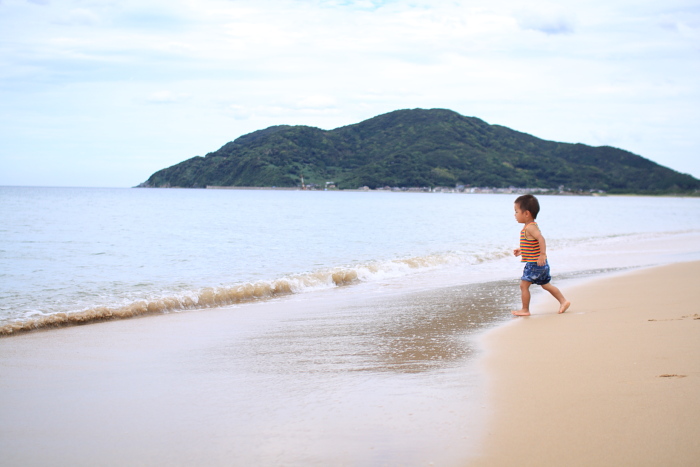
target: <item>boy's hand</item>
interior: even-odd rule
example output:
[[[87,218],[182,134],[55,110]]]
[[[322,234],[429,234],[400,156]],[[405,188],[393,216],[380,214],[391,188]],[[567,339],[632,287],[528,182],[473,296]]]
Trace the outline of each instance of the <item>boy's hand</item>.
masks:
[[[516,256],[516,257],[521,255],[521,250],[519,249],[514,249],[513,252],[514,256]]]
[[[543,266],[546,264],[547,256],[545,255],[541,255],[538,257],[537,264],[539,266]]]

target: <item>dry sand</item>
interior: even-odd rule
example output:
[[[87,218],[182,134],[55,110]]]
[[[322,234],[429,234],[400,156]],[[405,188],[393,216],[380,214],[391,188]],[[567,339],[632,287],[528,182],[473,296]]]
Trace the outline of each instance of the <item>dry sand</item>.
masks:
[[[492,331],[483,338],[487,349],[484,363],[491,376],[491,402],[496,409],[495,417],[486,433],[481,457],[470,465],[485,466],[700,466],[700,262],[690,262],[643,270],[597,280],[564,292],[573,305],[565,315],[556,315],[556,302],[549,297],[535,304],[533,315]]]

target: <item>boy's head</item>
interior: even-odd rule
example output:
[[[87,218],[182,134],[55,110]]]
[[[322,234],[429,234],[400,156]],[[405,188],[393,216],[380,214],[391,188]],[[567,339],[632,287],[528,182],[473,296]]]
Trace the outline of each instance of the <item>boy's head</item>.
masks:
[[[515,200],[515,203],[519,208],[521,212],[529,211],[533,219],[536,219],[540,209],[538,201],[536,197],[530,194],[526,194],[519,197]]]

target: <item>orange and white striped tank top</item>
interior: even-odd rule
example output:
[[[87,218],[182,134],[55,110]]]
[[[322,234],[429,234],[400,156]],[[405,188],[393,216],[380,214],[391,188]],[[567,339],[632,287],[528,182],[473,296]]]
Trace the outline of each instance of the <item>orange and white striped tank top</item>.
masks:
[[[525,231],[526,227],[531,224],[527,224],[523,229],[520,234],[520,242],[521,258],[521,262],[537,262],[540,255],[540,247],[539,242],[535,239],[530,240],[526,239]],[[535,222],[530,223],[537,225]]]

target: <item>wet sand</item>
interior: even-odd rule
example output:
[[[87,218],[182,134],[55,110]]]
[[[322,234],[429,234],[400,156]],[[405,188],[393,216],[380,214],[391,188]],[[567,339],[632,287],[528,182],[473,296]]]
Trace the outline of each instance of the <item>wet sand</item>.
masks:
[[[484,400],[483,378],[477,371],[474,357],[477,347],[475,336],[499,320],[506,320],[518,294],[512,283],[491,283],[421,291],[395,283],[346,287],[320,293],[239,306],[133,319],[38,332],[0,339],[0,449],[3,466],[237,465],[348,466],[383,465],[464,465],[477,449],[488,410]]]
[[[537,301],[532,317],[514,319],[513,323],[487,333],[483,341],[488,351],[483,363],[489,375],[489,403],[495,410],[495,417],[488,425],[480,459],[467,464],[477,466],[531,466],[554,465],[579,466],[603,465],[616,466],[697,466],[700,451],[700,261],[652,268],[604,278],[564,291],[573,304],[565,315],[556,315],[556,302],[546,296]]]

